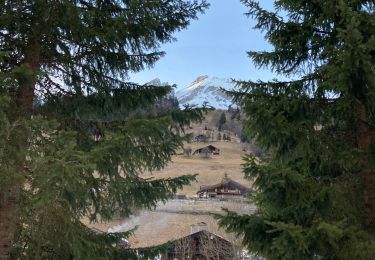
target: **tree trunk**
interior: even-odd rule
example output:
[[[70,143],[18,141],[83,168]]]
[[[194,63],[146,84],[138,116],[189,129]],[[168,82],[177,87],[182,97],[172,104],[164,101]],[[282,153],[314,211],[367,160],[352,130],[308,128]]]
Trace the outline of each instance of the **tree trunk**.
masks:
[[[11,253],[16,230],[19,223],[19,207],[21,191],[24,184],[22,181],[23,173],[15,170],[14,172],[14,176],[10,176],[9,184],[7,188],[0,192],[0,260],[9,259]],[[25,53],[25,58],[23,64],[28,71],[28,72],[18,78],[17,79],[19,86],[14,100],[18,107],[17,118],[22,118],[29,119],[32,112],[34,93],[36,82],[36,73],[39,68],[39,57],[40,51],[38,47],[37,41],[31,41]],[[15,164],[22,171],[24,163],[24,158]],[[27,149],[27,140],[23,140],[24,144],[20,149]]]
[[[372,228],[371,233],[374,234],[375,220],[375,173],[369,169],[369,163],[370,159],[369,148],[370,144],[375,141],[375,136],[373,132],[369,129],[369,123],[368,114],[366,108],[363,104],[358,102],[356,105],[356,114],[358,122],[357,129],[357,144],[359,149],[361,149],[364,154],[362,161],[362,183],[364,190],[363,194],[364,200],[364,206],[366,215],[367,225]]]
[[[364,203],[367,216],[366,215],[367,221],[368,227],[372,227],[372,233],[375,233],[375,181],[375,173],[373,172],[364,172],[362,178],[362,180],[364,188]]]
[[[0,193],[0,259],[9,259],[10,253],[12,246],[12,242],[17,225],[18,208],[19,194],[19,185],[12,183],[8,189]]]

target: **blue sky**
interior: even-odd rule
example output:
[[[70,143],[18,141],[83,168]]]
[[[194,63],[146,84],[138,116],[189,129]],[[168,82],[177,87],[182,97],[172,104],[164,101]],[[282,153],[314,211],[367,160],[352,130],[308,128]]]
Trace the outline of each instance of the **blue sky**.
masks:
[[[269,50],[270,46],[266,42],[262,33],[253,29],[255,22],[253,19],[244,15],[247,9],[239,0],[210,0],[211,7],[204,13],[200,15],[198,20],[193,20],[188,28],[174,35],[177,41],[160,46],[167,54],[157,62],[153,68],[134,74],[130,74],[130,80],[139,83],[145,83],[155,78],[160,78],[162,82],[167,82],[171,84],[177,84],[178,89],[185,87],[197,77],[201,75],[206,75],[215,76],[223,78],[233,78],[245,80],[249,79],[254,80],[261,78],[263,79],[272,77],[270,72],[256,69],[252,63],[251,59],[247,57],[246,52],[250,50]],[[269,0],[263,0],[262,6],[271,8],[273,1]]]

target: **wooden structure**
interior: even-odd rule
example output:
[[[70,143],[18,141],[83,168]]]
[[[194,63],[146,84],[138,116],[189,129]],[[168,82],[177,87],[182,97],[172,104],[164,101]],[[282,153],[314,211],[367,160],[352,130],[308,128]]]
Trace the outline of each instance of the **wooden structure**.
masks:
[[[216,155],[219,155],[220,153],[220,149],[212,145],[208,145],[208,146],[200,148],[194,151],[193,155],[201,155],[205,153]]]
[[[205,230],[201,230],[176,240],[172,241],[173,245],[167,252],[162,255],[161,260],[225,260],[234,259],[237,251],[235,245],[221,237],[209,232]]]
[[[203,134],[201,134],[194,137],[195,142],[207,142],[208,140],[208,136]]]
[[[211,198],[216,197],[223,197],[244,196],[251,191],[250,190],[250,189],[239,183],[232,180],[228,178],[224,178],[221,182],[216,184],[204,186],[201,186],[199,191],[196,193],[201,197]]]

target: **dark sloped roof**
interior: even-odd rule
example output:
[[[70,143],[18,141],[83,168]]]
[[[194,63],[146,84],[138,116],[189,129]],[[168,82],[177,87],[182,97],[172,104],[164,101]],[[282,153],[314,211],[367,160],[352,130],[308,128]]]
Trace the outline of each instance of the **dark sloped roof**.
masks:
[[[212,145],[209,145],[207,146],[199,149],[208,148],[214,150],[220,150],[220,149]]]
[[[220,151],[220,149],[212,145],[207,145],[209,146],[202,147],[198,149],[195,150],[193,154],[197,153],[199,151],[204,150],[202,149],[207,148],[212,151],[212,150],[216,150]]]
[[[206,230],[202,230],[184,237],[174,240],[175,246],[170,249],[168,253],[173,255],[174,254],[180,254],[186,255],[186,253],[179,245],[179,241],[184,247],[189,246],[189,253],[194,256],[199,256],[203,254],[209,256],[209,259],[234,259],[234,253],[233,249],[235,245],[223,238]],[[192,258],[195,259],[195,257]]]
[[[195,232],[186,236],[173,240],[174,241],[182,240],[187,239],[191,237],[193,237],[191,238],[203,236],[210,237],[212,240],[213,236],[214,238],[228,244],[229,245],[233,244],[232,243],[224,238],[208,231],[206,230],[202,230]]]
[[[246,187],[243,185],[237,182],[230,179],[226,179],[228,180],[224,180],[219,183],[211,185],[203,186],[199,188],[201,189],[197,192],[203,192],[211,190],[224,185],[228,185],[230,184],[236,187],[242,191],[246,192],[250,190],[250,188]]]

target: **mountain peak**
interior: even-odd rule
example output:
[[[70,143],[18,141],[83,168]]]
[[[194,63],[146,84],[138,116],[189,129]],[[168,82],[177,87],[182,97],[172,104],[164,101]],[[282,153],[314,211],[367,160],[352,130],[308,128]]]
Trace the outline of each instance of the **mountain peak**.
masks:
[[[230,79],[226,79],[204,75],[198,77],[190,84],[186,87],[176,92],[176,95],[181,106],[182,105],[194,105],[201,106],[205,103],[218,109],[227,109],[229,105],[233,103],[230,97],[223,92],[222,89],[230,90],[234,88],[234,85]]]
[[[200,82],[205,80],[209,78],[209,76],[208,75],[204,75],[202,76],[198,76],[194,82],[192,84]]]
[[[160,82],[162,81],[158,78],[156,78],[144,84],[147,86],[156,86],[158,87],[165,86],[169,85],[168,82]]]

